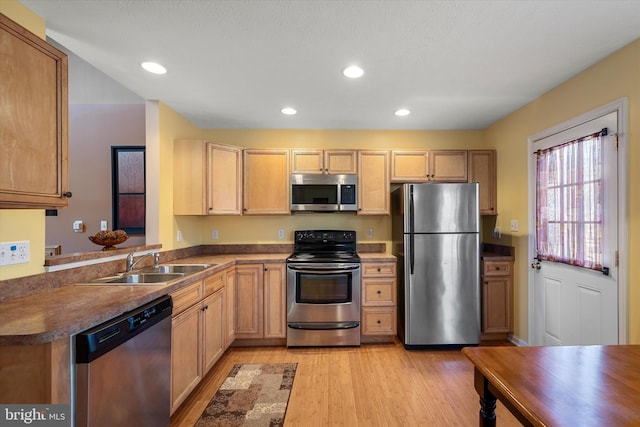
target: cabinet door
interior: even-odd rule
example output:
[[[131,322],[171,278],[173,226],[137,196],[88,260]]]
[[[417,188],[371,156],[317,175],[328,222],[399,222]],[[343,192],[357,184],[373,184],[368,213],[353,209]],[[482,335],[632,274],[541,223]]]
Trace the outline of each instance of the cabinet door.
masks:
[[[263,334],[263,264],[242,264],[236,266],[235,285],[236,289],[235,314],[235,334],[236,338],[262,338]]]
[[[482,282],[482,333],[506,333],[511,332],[511,280],[509,276],[484,278]]]
[[[357,152],[353,150],[326,150],[324,153],[324,172],[330,174],[357,174]]]
[[[429,172],[429,180],[439,182],[467,182],[467,150],[431,150],[429,154],[430,159]]]
[[[358,156],[359,169],[357,190],[358,194],[358,214],[363,215],[385,215],[389,214],[389,193],[390,189],[389,174],[389,151],[359,151]]]
[[[291,173],[324,174],[323,154],[323,150],[311,149],[295,149],[291,151],[292,161]]]
[[[408,150],[404,151],[392,150],[391,167],[391,182],[426,182],[428,179],[429,161],[429,152],[426,150]]]
[[[257,214],[290,214],[289,162],[289,150],[244,150],[244,204],[243,213],[248,215]]]
[[[489,215],[493,215],[497,214],[496,197],[496,150],[474,150],[469,152],[468,178],[468,182],[472,183],[476,182],[479,183],[479,206],[480,214]]]
[[[173,194],[174,215],[203,215],[207,213],[205,192],[206,190],[206,176],[207,160],[206,142],[201,140],[175,140],[174,145],[173,161],[174,165]]]
[[[2,52],[0,70],[0,87],[2,110],[0,121],[0,207],[11,208],[53,208],[66,207],[69,189],[68,174],[68,59],[66,55],[37,36],[0,13],[0,44]]]
[[[203,369],[202,375],[205,375],[220,357],[223,353],[225,348],[224,343],[225,339],[224,316],[224,304],[225,290],[221,289],[203,300],[201,311],[203,336],[202,340],[203,350],[202,355],[203,359],[202,363]]]
[[[285,263],[277,264],[264,264],[264,338],[286,338],[286,288]]]
[[[237,215],[241,214],[242,193],[242,170],[241,163],[242,161],[241,150],[236,147],[221,145],[219,144],[207,143],[207,213],[214,215]]]
[[[226,270],[225,277],[225,323],[225,348],[228,348],[235,339],[235,320],[236,306],[235,302],[236,294],[235,278],[236,271],[235,267]]]
[[[202,376],[201,356],[200,311],[202,304],[197,304],[172,319],[171,371],[171,413],[173,413],[200,381]]]

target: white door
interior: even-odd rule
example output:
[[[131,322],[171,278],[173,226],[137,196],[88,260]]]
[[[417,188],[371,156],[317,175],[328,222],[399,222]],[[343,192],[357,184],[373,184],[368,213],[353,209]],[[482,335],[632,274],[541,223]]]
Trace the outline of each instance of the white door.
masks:
[[[618,292],[619,280],[617,260],[618,252],[618,171],[617,148],[618,112],[613,112],[582,124],[565,129],[540,139],[532,140],[530,145],[533,165],[536,165],[537,152],[607,129],[608,136],[602,139],[603,166],[602,170],[603,236],[601,248],[598,252],[602,257],[602,272],[557,261],[536,259],[536,227],[539,217],[553,215],[548,211],[568,209],[571,202],[560,197],[548,202],[548,208],[539,213],[536,205],[535,184],[537,166],[533,166],[533,192],[530,196],[533,220],[532,237],[534,241],[531,263],[533,279],[530,295],[533,299],[531,318],[532,323],[530,345],[571,345],[618,344]],[[569,245],[561,239],[560,246]]]

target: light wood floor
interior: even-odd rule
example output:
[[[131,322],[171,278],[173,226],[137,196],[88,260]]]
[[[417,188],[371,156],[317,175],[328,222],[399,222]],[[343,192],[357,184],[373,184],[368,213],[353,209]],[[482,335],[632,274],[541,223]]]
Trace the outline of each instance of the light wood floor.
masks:
[[[395,344],[367,344],[360,347],[288,349],[284,347],[230,348],[222,357],[188,399],[171,418],[171,427],[192,427],[233,366],[238,363],[298,363],[297,369],[285,419],[285,426],[478,426],[479,400],[473,386],[473,369],[471,363],[457,350],[406,350],[397,340]],[[513,416],[498,401],[497,418],[499,427],[521,426]],[[495,343],[482,343],[489,346]]]

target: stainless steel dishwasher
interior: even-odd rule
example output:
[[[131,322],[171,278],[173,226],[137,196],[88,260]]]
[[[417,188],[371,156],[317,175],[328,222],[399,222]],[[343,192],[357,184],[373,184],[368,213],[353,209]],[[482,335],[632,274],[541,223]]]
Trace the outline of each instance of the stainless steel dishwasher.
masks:
[[[171,320],[172,304],[170,296],[165,296],[151,302],[77,335],[75,341],[75,427],[148,426],[169,426],[170,419]]]

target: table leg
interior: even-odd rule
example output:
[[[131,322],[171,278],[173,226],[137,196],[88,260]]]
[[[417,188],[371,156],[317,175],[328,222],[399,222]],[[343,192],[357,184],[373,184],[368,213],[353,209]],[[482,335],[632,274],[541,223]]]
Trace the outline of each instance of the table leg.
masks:
[[[474,369],[474,386],[480,398],[479,425],[481,427],[496,427],[496,416],[495,412],[496,406],[496,397],[488,390],[488,380],[476,369]]]

